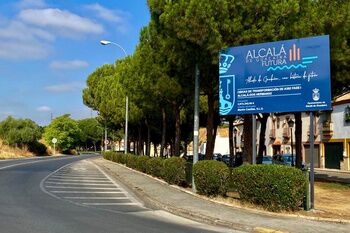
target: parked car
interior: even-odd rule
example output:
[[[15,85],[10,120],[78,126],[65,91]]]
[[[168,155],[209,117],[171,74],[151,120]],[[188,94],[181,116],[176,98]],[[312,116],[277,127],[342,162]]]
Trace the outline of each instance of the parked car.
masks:
[[[220,160],[226,164],[226,165],[230,166],[230,155],[228,154],[224,154],[223,156],[222,154],[222,159]]]
[[[193,154],[186,154],[188,155],[183,155],[182,158],[183,158],[188,162],[193,162]],[[198,161],[206,159],[205,158],[205,154],[198,153]]]
[[[272,164],[272,157],[270,156],[263,156],[262,164]]]
[[[277,154],[273,156],[272,163],[275,164],[286,165],[291,166],[292,164],[292,155],[290,154],[286,154],[280,155],[282,154]],[[295,166],[296,159],[295,155],[293,155],[293,162]]]
[[[213,160],[222,161],[222,155],[219,153],[214,153],[213,156]]]
[[[241,152],[237,152],[236,155],[231,158],[230,155],[231,154],[226,154],[222,155],[222,159],[221,161],[225,163],[227,166],[236,167],[237,167],[243,164],[242,154]]]

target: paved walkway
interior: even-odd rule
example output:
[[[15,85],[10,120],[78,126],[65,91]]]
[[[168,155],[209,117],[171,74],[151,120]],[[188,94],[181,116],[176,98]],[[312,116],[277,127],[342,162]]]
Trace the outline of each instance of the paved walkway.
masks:
[[[315,178],[316,180],[325,181],[332,181],[339,182],[343,183],[350,184],[350,171],[344,171],[329,169],[315,169]]]
[[[238,230],[250,232],[272,232],[276,231],[291,232],[349,232],[350,227],[350,223],[338,223],[334,222],[310,220],[303,217],[292,216],[288,216],[281,214],[272,214],[249,210],[228,206],[210,201],[204,198],[189,193],[177,187],[169,185],[162,181],[160,181],[149,176],[132,170],[124,166],[105,160],[101,158],[91,160],[116,180],[117,179],[133,190],[138,197],[144,201],[146,206],[163,209],[180,216],[206,223],[215,224],[232,228]]]

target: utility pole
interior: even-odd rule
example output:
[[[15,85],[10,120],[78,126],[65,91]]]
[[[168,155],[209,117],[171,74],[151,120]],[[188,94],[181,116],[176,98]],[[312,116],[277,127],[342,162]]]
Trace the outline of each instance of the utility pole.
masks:
[[[197,62],[195,69],[195,85],[194,104],[194,123],[193,142],[193,167],[198,160],[198,153],[199,133],[199,78],[200,72],[198,67],[198,63]],[[196,193],[196,189],[193,174],[192,176],[192,191]]]

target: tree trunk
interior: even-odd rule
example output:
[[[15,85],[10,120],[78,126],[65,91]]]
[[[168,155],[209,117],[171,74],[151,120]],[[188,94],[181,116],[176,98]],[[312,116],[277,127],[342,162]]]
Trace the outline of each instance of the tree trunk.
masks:
[[[212,159],[214,150],[216,135],[217,129],[217,125],[215,124],[215,120],[214,101],[215,103],[213,92],[211,91],[209,91],[207,95],[208,97],[208,106],[207,125],[207,136],[206,155],[206,159]]]
[[[164,106],[162,109],[162,137],[161,142],[160,157],[164,158],[164,151],[166,140],[166,114]]]
[[[180,123],[180,110],[177,104],[175,103],[173,103],[174,112],[175,116],[175,133],[174,150],[174,154],[175,156],[179,156],[180,154],[180,138],[181,134]]]
[[[244,146],[243,161],[245,162],[252,163],[252,152],[253,154],[252,147],[252,116],[251,114],[248,114],[244,115],[244,127],[243,131],[244,135]]]
[[[295,114],[294,112],[295,122],[295,147],[296,161],[295,161],[297,169],[302,167],[302,123],[301,112],[296,112]],[[310,136],[312,136],[311,134]]]
[[[96,146],[96,142],[93,142],[94,149],[95,153],[97,150]]]
[[[151,144],[150,140],[151,134],[150,129],[147,118],[145,121],[145,124],[147,128],[147,137],[146,141],[147,139],[146,146],[146,155],[150,156],[150,150]]]
[[[142,125],[140,124],[138,128],[138,137],[137,150],[137,154],[142,155],[143,155],[143,146],[142,131]]]
[[[257,164],[262,164],[262,163],[264,152],[264,150],[266,154],[265,136],[266,134],[266,128],[267,122],[269,115],[268,113],[264,113],[262,118],[259,117],[260,125],[259,145],[258,152],[257,160]]]

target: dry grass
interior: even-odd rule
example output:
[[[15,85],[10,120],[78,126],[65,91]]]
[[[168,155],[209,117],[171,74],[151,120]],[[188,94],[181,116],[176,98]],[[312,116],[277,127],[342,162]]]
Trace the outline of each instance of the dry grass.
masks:
[[[347,185],[335,183],[329,183],[315,182],[315,210],[311,211],[304,211],[301,209],[295,212],[281,212],[287,214],[292,214],[308,216],[314,217],[327,218],[337,219],[350,220],[350,203],[349,199],[350,195],[350,185]],[[212,198],[217,201],[231,206],[256,210],[267,211],[262,208],[253,204],[249,203],[244,203],[240,201],[238,193],[234,192],[228,192],[226,197],[217,196]]]
[[[33,153],[29,152],[28,150],[17,148],[13,148],[6,145],[0,140],[0,159],[8,159],[19,158],[28,157],[32,157],[34,156]]]

